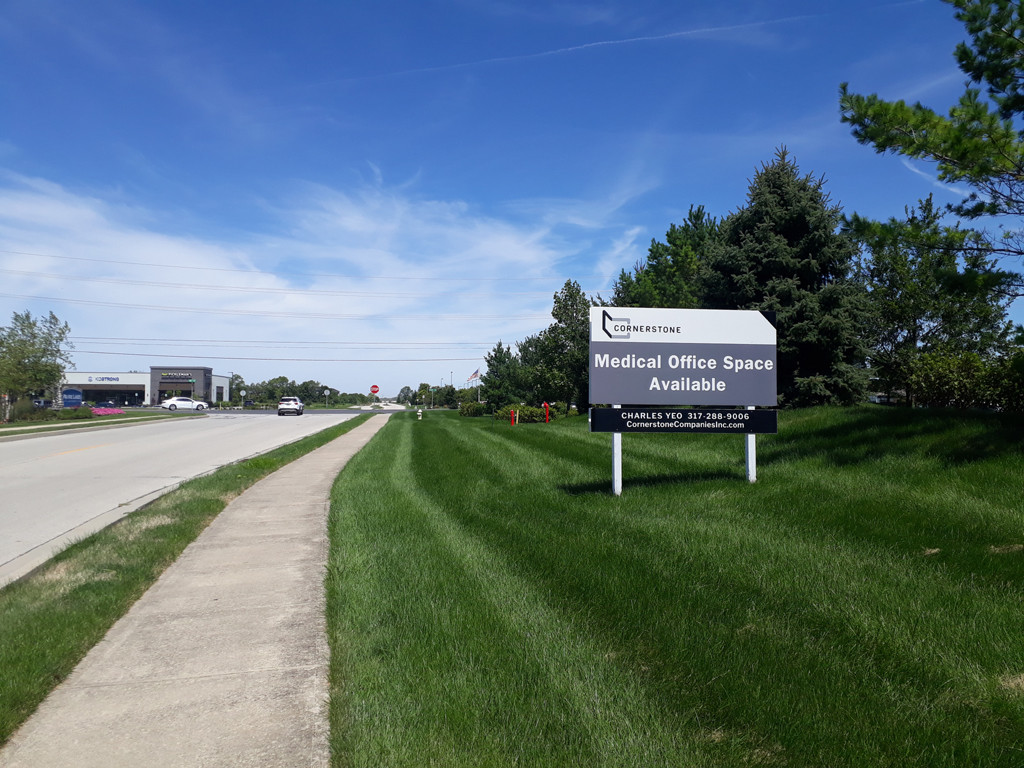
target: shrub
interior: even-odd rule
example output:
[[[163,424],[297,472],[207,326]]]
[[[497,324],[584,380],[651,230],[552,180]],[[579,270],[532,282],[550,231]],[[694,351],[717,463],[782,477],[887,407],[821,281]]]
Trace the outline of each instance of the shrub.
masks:
[[[507,406],[496,411],[494,416],[497,421],[503,421],[510,424],[511,418],[510,412],[515,411],[518,416],[518,423],[522,424],[527,423],[543,423],[545,420],[545,411],[543,407],[538,407],[522,405]]]
[[[11,421],[23,421],[32,420],[37,410],[34,405],[31,399],[27,398],[20,398],[11,406],[10,415]]]
[[[1012,355],[999,361],[989,369],[989,386],[993,392],[998,407],[1002,410],[1014,412],[1024,412],[1024,350],[1019,350]]]
[[[578,415],[578,411],[577,408],[563,401],[559,401],[554,403],[549,403],[551,419],[553,420],[557,417],[560,418],[570,416]]]
[[[470,417],[479,417],[484,415],[486,407],[483,403],[474,401],[466,401],[461,404],[459,409],[460,415]]]
[[[92,409],[84,405],[77,408],[63,408],[59,413],[58,418],[61,420],[72,420],[89,419],[93,417]]]
[[[912,370],[911,381],[919,404],[935,407],[974,408],[992,408],[1001,410],[1018,411],[1022,409],[1021,395],[1024,385],[1024,353],[1018,352],[1007,358],[987,360],[974,353],[948,354],[933,352],[920,355]]]

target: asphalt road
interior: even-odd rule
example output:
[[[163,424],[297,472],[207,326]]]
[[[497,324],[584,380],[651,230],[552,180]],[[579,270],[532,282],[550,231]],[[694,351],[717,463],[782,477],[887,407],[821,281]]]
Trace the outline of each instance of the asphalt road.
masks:
[[[232,412],[211,414],[201,418],[179,418],[104,430],[73,430],[0,443],[0,585],[31,571],[69,543],[107,525],[188,479],[210,472],[220,466],[254,456],[354,417],[355,413],[314,411],[299,417],[270,417],[270,413]]]

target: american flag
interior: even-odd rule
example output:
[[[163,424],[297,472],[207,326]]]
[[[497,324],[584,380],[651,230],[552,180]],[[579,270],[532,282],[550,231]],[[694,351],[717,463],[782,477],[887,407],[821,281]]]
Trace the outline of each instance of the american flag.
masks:
[[[480,376],[480,372],[478,368],[477,370],[473,372],[467,380],[467,382],[469,382],[479,378]]]

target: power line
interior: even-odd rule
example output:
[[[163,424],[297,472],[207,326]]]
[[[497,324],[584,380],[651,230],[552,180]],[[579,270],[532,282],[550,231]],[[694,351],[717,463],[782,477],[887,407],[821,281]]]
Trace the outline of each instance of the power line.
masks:
[[[155,353],[151,351],[134,353],[87,350],[74,350],[74,354],[94,354],[106,356],[115,356],[183,359],[278,362],[350,363],[379,363],[383,362],[394,363],[451,362],[467,362],[480,360],[483,356],[469,357],[396,359],[392,358],[333,358],[329,359],[315,358],[243,357],[244,356],[178,355]]]
[[[271,340],[201,339],[161,338],[129,338],[115,337],[69,336],[69,341],[118,346],[128,346],[141,344],[191,347],[192,346],[218,346],[272,348],[329,349],[342,349],[385,348],[389,350],[408,349],[434,349],[489,348],[494,342],[425,342],[403,341],[399,342],[377,341],[319,341],[307,340],[285,343],[278,339]]]

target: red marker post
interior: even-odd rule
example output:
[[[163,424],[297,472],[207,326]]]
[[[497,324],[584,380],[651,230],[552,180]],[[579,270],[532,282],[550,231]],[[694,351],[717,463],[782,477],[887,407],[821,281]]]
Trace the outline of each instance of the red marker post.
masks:
[[[550,423],[549,412],[549,404],[546,402],[544,402],[545,411],[546,419],[546,423]]]

